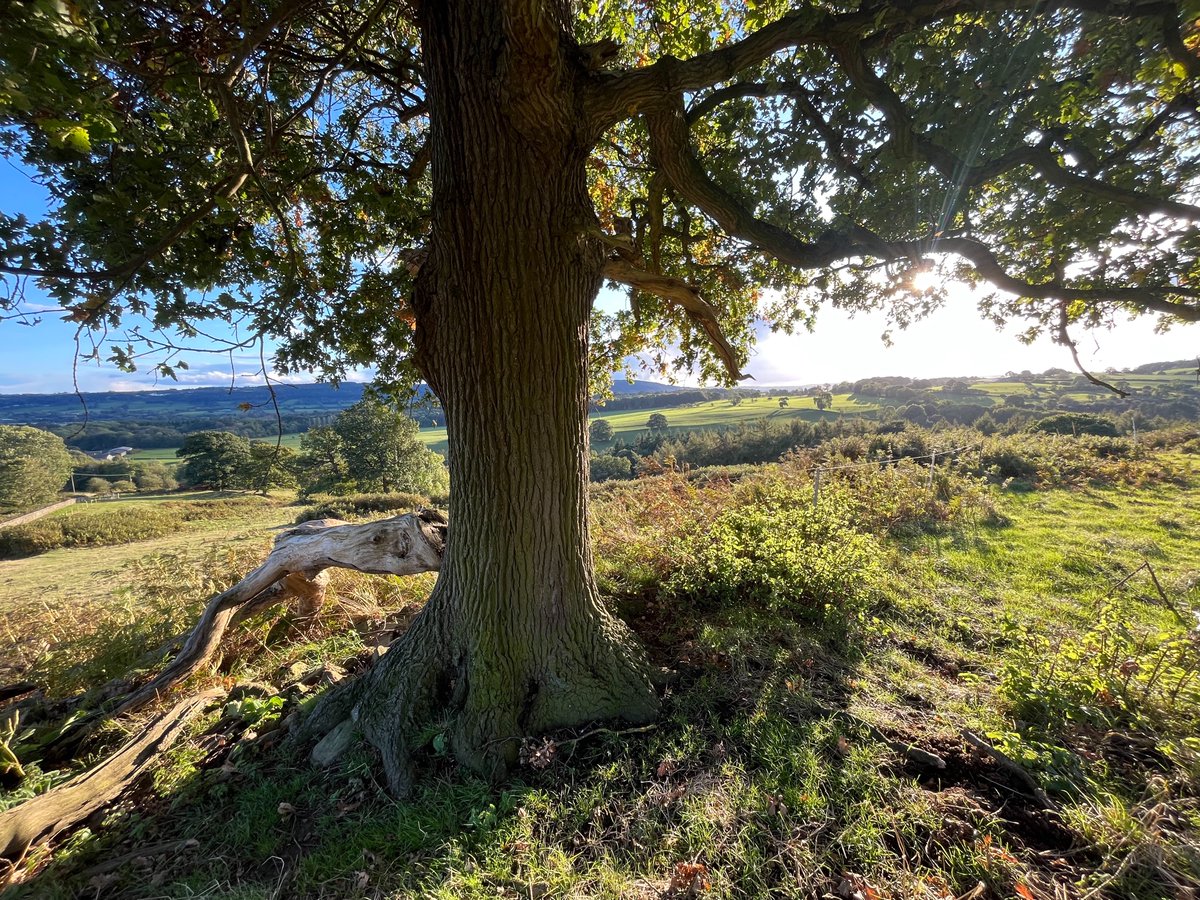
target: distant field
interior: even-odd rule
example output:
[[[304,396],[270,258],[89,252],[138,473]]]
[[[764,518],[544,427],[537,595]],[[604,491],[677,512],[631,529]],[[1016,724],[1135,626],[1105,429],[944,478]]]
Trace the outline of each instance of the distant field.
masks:
[[[179,459],[176,455],[176,447],[168,448],[140,449],[130,454],[130,458],[136,460],[178,463]],[[301,433],[283,434],[282,445],[298,452],[300,448]],[[254,440],[262,440],[268,443],[274,444],[275,438],[265,439],[255,438]]]
[[[815,421],[849,415],[872,414],[885,405],[902,406],[908,402],[848,394],[834,394],[832,409],[818,411],[813,398],[789,396],[787,407],[780,407],[778,398],[784,394],[782,389],[772,396],[747,398],[736,404],[727,399],[675,406],[658,406],[641,409],[608,411],[601,407],[590,418],[607,420],[614,428],[614,438],[629,444],[647,430],[647,419],[658,412],[666,417],[671,431],[728,428],[763,420],[774,422]],[[972,391],[964,393],[927,388],[924,397],[990,406],[1001,405],[1010,395],[1046,399],[1051,397],[1084,403],[1110,395],[1100,387],[1087,389],[1077,387],[1077,375],[1039,376],[1029,383],[1009,381],[968,381]],[[1126,382],[1134,388],[1146,388],[1158,385],[1185,386],[1196,383],[1196,370],[1179,368],[1157,374],[1119,374],[1101,376],[1116,382]],[[419,438],[430,448],[445,455],[448,447],[446,428],[442,427],[422,427]],[[175,447],[135,451],[133,459],[176,463]],[[283,445],[299,451],[302,434],[284,434]],[[596,444],[596,449],[606,449],[610,444]]]
[[[741,424],[767,419],[773,422],[784,422],[793,420],[814,421],[822,419],[835,419],[844,414],[858,414],[874,412],[880,407],[872,401],[854,399],[848,394],[834,395],[832,409],[819,411],[810,397],[788,397],[788,407],[780,407],[777,397],[748,398],[736,405],[725,399],[681,406],[666,406],[632,410],[606,411],[602,409],[592,414],[591,419],[605,419],[613,425],[615,436],[629,443],[646,430],[649,417],[657,412],[666,415],[670,431],[733,427]],[[448,447],[446,427],[422,427],[418,436],[431,449],[444,455]],[[176,448],[136,450],[130,457],[136,460],[152,460],[173,463],[178,461],[175,455]],[[299,451],[301,433],[283,435],[283,445]]]
[[[66,603],[81,605],[111,597],[123,584],[125,565],[149,555],[178,554],[197,557],[212,548],[243,541],[264,542],[270,541],[271,529],[292,522],[296,510],[285,505],[294,497],[292,493],[278,492],[275,496],[247,503],[233,514],[191,523],[170,535],[111,546],[59,548],[25,559],[0,560],[0,610],[7,612],[22,605]],[[69,507],[51,515],[55,517],[98,517],[112,511],[130,508],[130,504],[215,500],[246,495],[211,492],[182,492],[172,494],[130,495],[120,500]]]
[[[841,415],[869,413],[878,409],[877,404],[853,400],[848,394],[834,395],[832,408],[824,411],[818,410],[813,399],[805,397],[788,397],[788,406],[781,407],[777,397],[748,398],[735,405],[726,399],[681,406],[607,412],[602,409],[591,416],[593,420],[604,419],[614,427],[614,441],[619,438],[628,444],[646,431],[649,417],[657,413],[665,415],[671,432],[679,431],[733,427],[758,421],[787,422],[794,420],[811,421],[837,418]]]

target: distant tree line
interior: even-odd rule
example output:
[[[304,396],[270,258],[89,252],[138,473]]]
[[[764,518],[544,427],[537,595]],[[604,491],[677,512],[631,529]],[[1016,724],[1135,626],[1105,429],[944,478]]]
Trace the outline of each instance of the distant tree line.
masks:
[[[627,479],[643,474],[655,474],[667,468],[744,465],[776,461],[790,452],[814,448],[832,441],[861,438],[891,440],[888,436],[901,434],[914,427],[929,430],[969,427],[983,435],[1051,434],[1096,437],[1126,437],[1136,429],[1146,432],[1180,426],[1177,418],[1147,416],[1139,410],[1128,409],[1116,416],[1088,412],[1059,411],[1044,415],[1041,411],[1006,405],[989,408],[972,404],[936,404],[929,400],[923,405],[911,404],[900,409],[885,408],[879,417],[851,416],[813,421],[763,419],[731,427],[672,431],[648,428],[629,443],[617,438],[606,452],[591,455],[591,480]],[[1185,420],[1194,425],[1198,416]]]

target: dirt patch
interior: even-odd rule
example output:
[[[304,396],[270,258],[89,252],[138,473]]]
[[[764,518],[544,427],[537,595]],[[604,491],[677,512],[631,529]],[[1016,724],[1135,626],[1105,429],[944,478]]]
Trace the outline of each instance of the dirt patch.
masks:
[[[1077,837],[1053,811],[1045,810],[1020,781],[993,761],[956,738],[944,738],[931,741],[927,738],[919,745],[941,757],[946,763],[945,769],[933,771],[906,762],[905,769],[924,789],[942,794],[952,793],[955,798],[965,798],[975,807],[981,818],[993,818],[1001,822],[1014,846],[1034,852],[1040,857],[1052,859],[1058,854],[1071,854],[1079,864]]]
[[[935,648],[919,645],[911,641],[903,641],[898,644],[898,648],[907,655],[946,678],[956,678],[962,672],[970,668],[965,660],[945,654]]]

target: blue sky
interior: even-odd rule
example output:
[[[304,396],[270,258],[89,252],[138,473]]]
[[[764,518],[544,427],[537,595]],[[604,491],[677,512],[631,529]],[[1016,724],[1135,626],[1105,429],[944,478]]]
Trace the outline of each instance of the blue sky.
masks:
[[[882,313],[851,316],[831,308],[820,313],[815,332],[786,335],[764,333],[746,370],[756,378],[750,385],[826,383],[882,375],[905,375],[914,377],[998,375],[1010,370],[1041,371],[1052,366],[1071,368],[1069,353],[1046,338],[1027,346],[1017,341],[1018,326],[1000,332],[979,317],[974,296],[966,287],[955,285],[945,308],[906,330],[893,333],[893,347],[884,346],[881,336],[888,326]],[[33,327],[0,320],[0,393],[72,391],[75,326],[62,322],[55,306]],[[1143,318],[1109,330],[1076,334],[1083,362],[1096,369],[1129,367],[1156,360],[1194,358],[1200,354],[1200,325],[1178,326],[1166,334],[1155,334],[1153,319]],[[180,374],[179,387],[255,382],[258,365],[257,354],[234,357],[200,354],[184,355],[192,368]],[[45,192],[16,164],[0,157],[0,211],[38,217],[45,209]],[[150,372],[124,373],[106,365],[80,361],[77,372],[81,390],[134,390],[175,385],[156,381]],[[30,312],[51,304],[30,282],[26,295]],[[600,298],[608,307],[624,301],[617,294]]]

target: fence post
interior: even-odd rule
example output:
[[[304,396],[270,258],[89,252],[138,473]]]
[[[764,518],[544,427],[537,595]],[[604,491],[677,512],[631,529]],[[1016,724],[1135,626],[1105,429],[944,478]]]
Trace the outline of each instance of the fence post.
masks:
[[[937,451],[933,450],[930,457],[931,460],[929,469],[927,485],[929,490],[932,492],[934,472],[936,465]]]
[[[818,503],[822,469],[819,466],[814,473],[813,504],[814,509]]]

